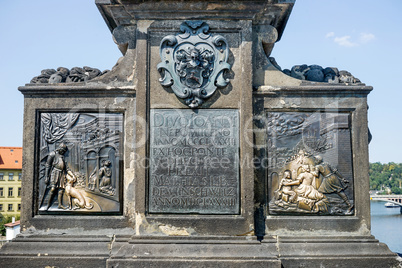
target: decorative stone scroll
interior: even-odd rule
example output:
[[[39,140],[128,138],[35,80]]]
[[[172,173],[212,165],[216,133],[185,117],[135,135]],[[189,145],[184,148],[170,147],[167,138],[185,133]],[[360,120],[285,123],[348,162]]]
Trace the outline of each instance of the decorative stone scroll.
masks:
[[[180,28],[182,33],[174,36],[170,35],[163,38],[160,45],[160,55],[162,62],[158,64],[158,70],[162,75],[160,81],[163,86],[167,87],[171,87],[176,96],[184,100],[189,107],[194,108],[199,106],[214,93],[217,87],[224,87],[229,84],[229,79],[224,79],[224,73],[232,68],[228,62],[229,50],[226,39],[222,36],[209,34],[209,26],[205,22],[199,21],[187,21],[182,24]]]
[[[348,113],[326,112],[267,112],[268,160],[269,215],[352,215],[354,211],[353,198],[353,186],[352,155],[350,126]]]
[[[37,181],[39,192],[37,203],[40,214],[57,213],[64,214],[79,213],[94,214],[105,213],[120,213],[121,193],[121,178],[120,169],[123,123],[123,115],[119,113],[69,113],[41,112],[38,124],[40,128],[39,138],[40,144],[40,149],[38,153],[38,170]]]
[[[175,110],[171,109],[152,109],[151,115],[150,160],[149,187],[149,212],[154,213],[209,214],[239,214],[240,202],[239,152],[239,119],[237,110],[227,109],[190,110],[186,109]]]

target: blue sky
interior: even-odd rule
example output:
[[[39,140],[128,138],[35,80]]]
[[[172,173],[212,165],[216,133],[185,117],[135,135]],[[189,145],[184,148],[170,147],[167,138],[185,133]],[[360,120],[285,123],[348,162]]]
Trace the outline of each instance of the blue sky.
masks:
[[[276,45],[271,54],[282,68],[289,68],[297,64],[316,64],[326,67],[336,67],[350,72],[364,83],[375,87],[369,96],[369,127],[374,137],[370,145],[370,162],[402,162],[402,101],[401,70],[399,66],[402,61],[401,45],[402,41],[402,15],[402,0],[367,1],[359,0],[297,0],[282,38]],[[89,66],[102,70],[111,69],[121,55],[93,0],[51,0],[29,1],[16,0],[3,2],[0,12],[0,24],[2,28],[0,47],[0,114],[0,146],[22,146],[23,96],[16,88],[27,83],[43,69],[62,66],[67,68]]]

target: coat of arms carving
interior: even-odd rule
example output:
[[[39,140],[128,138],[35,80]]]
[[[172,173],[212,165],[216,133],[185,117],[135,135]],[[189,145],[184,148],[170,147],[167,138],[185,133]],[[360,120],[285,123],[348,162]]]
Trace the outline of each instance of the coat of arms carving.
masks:
[[[230,81],[224,77],[225,72],[229,71],[231,66],[228,62],[229,49],[226,39],[220,35],[212,35],[209,31],[209,26],[205,22],[199,21],[186,21],[181,25],[180,29],[182,33],[175,35],[169,35],[163,38],[160,45],[160,56],[162,61],[157,67],[162,76],[160,80],[161,84],[165,87],[171,87],[176,96],[184,100],[189,107],[194,108],[198,107],[215,92],[218,87],[226,87]]]

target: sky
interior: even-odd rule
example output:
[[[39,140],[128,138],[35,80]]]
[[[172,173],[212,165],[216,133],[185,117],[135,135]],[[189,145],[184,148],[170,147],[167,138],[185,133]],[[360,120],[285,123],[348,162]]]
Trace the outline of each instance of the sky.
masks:
[[[391,162],[402,163],[402,99],[401,72],[402,54],[401,50],[402,38],[402,17],[400,13],[402,9],[402,1],[398,0],[368,1],[360,0],[297,0],[289,19],[281,40],[277,42],[271,54],[283,69],[300,64],[316,64],[326,67],[336,67],[340,70],[346,70],[366,84],[375,87],[368,97],[369,107],[369,125],[373,138],[369,146],[370,154],[370,162]],[[43,69],[62,67],[67,68],[89,66],[103,70],[112,68],[121,55],[108,28],[92,0],[46,0],[30,1],[14,0],[3,1],[0,16],[1,33],[0,39],[0,146],[22,146],[23,118],[23,96],[17,89],[27,83]]]

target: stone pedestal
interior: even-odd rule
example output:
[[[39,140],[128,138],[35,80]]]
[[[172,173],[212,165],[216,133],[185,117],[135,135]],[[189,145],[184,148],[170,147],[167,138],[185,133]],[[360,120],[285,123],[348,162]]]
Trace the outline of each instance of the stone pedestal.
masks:
[[[373,89],[352,79],[349,83],[334,83],[339,78],[331,77],[331,83],[315,82],[293,78],[283,73],[269,56],[276,42],[280,39],[295,1],[111,1],[97,0],[96,4],[110,29],[123,56],[109,73],[90,68],[45,70],[29,84],[19,88],[25,99],[24,122],[24,148],[21,225],[24,232],[0,251],[1,266],[58,267],[271,267],[397,267],[396,255],[370,235],[368,161],[367,94]],[[293,73],[302,75],[302,70]]]

